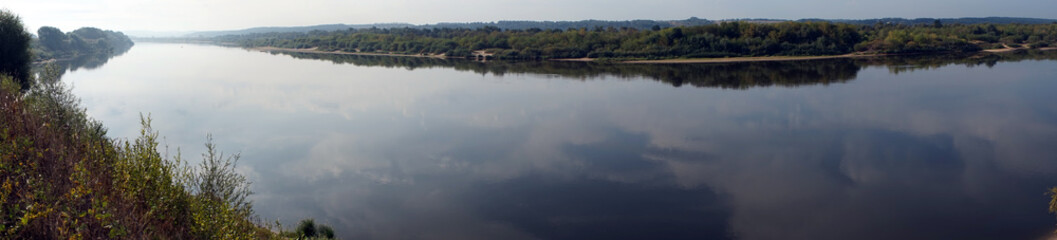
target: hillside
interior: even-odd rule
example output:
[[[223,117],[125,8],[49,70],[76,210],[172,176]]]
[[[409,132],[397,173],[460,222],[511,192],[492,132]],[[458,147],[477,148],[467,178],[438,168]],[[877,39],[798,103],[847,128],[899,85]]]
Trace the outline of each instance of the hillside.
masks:
[[[914,19],[896,18],[865,19],[859,20],[833,19],[805,19],[797,20],[802,22],[809,21],[824,21],[840,23],[845,23],[861,25],[870,25],[878,23],[890,24],[913,25],[932,24],[937,20],[945,24],[1046,24],[1057,23],[1057,19],[1027,18],[1001,17],[984,17],[982,18],[918,18]]]
[[[205,38],[228,35],[240,35],[260,33],[283,32],[300,32],[302,33],[314,31],[331,31],[353,29],[380,28],[394,28],[413,27],[414,25],[402,23],[381,23],[377,24],[356,24],[352,25],[344,24],[332,24],[305,26],[279,27],[260,27],[238,30],[212,31],[206,31],[194,32],[184,35],[184,37],[193,38]]]
[[[1057,19],[998,17],[968,18],[919,18],[915,19],[895,18],[860,19],[817,19],[813,18],[796,20],[778,19],[742,19],[710,20],[694,17],[682,20],[637,20],[617,21],[595,20],[567,21],[527,21],[507,20],[491,22],[442,23],[417,25],[405,23],[347,24],[332,24],[305,26],[277,27],[260,27],[238,30],[210,31],[203,31],[184,34],[184,38],[208,38],[229,35],[240,35],[270,33],[307,33],[313,31],[336,31],[352,29],[368,29],[372,28],[387,29],[401,28],[424,29],[462,28],[475,29],[486,27],[496,27],[503,30],[522,30],[537,29],[548,30],[559,29],[563,30],[572,28],[577,29],[584,28],[589,29],[600,28],[627,28],[643,30],[655,27],[661,28],[695,26],[714,24],[724,22],[774,23],[794,21],[799,22],[820,22],[843,23],[858,25],[870,25],[879,23],[909,25],[932,24],[936,20],[949,24],[1043,24],[1056,23]],[[134,35],[140,37],[150,37],[146,32],[144,36]]]
[[[711,21],[694,17],[684,20],[641,20],[619,21],[592,20],[572,21],[507,21],[460,23],[444,23],[417,25],[402,23],[353,24],[332,24],[308,26],[282,27],[259,27],[240,30],[218,31],[210,31],[194,32],[183,36],[190,38],[205,38],[229,35],[242,35],[264,33],[305,33],[313,31],[335,31],[353,29],[368,29],[372,28],[387,29],[402,28],[423,29],[446,28],[464,28],[473,29],[491,26],[503,29],[525,30],[535,28],[547,30],[554,29],[610,27],[619,28],[647,29],[656,26],[663,28],[679,26],[691,26],[711,24]]]

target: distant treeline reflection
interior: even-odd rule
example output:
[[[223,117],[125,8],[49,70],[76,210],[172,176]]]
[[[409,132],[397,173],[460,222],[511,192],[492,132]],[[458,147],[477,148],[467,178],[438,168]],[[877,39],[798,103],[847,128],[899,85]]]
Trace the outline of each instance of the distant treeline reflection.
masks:
[[[456,59],[329,54],[290,52],[271,52],[275,54],[288,55],[298,59],[314,59],[358,66],[414,69],[423,68],[452,68],[456,70],[501,76],[507,74],[534,74],[559,76],[563,78],[586,80],[613,77],[620,79],[644,78],[664,82],[676,87],[687,85],[698,87],[738,89],[773,86],[791,87],[809,85],[843,83],[854,79],[862,68],[870,66],[886,67],[894,74],[921,69],[931,69],[953,65],[964,65],[969,67],[984,66],[991,67],[1000,62],[1011,62],[1027,60],[1057,60],[1057,51],[1024,50],[1012,53],[965,55],[931,55],[791,61],[686,64],[633,64],[586,62],[534,61],[494,61],[484,62]]]
[[[68,71],[76,71],[82,68],[89,70],[95,69],[107,63],[112,58],[120,56],[129,51],[129,48],[125,48],[121,49],[117,49],[113,52],[108,54],[94,54],[78,56],[70,59],[59,60],[49,63],[58,67],[60,73],[64,73]]]

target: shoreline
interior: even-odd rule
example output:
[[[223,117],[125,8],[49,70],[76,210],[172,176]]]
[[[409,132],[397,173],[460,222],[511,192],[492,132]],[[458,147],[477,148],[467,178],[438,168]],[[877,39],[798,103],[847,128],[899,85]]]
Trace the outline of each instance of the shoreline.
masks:
[[[983,50],[980,52],[997,53],[1001,53],[1014,51],[1021,50],[1032,50],[1032,48],[1024,47],[1015,48],[1007,46],[1005,47],[1007,48],[997,49],[989,49]],[[1045,47],[1041,48],[1037,48],[1033,50],[1048,51],[1053,50],[1057,50],[1057,47]]]
[[[673,59],[647,60],[638,60],[620,61],[620,63],[631,64],[669,64],[692,63],[723,63],[746,62],[761,62],[784,61],[820,60],[826,59],[849,58],[871,57],[886,56],[890,56],[890,54],[863,54],[851,53],[853,54],[817,56],[774,56],[752,57],[736,57],[714,58]]]
[[[405,54],[383,53],[370,53],[356,52],[334,51],[322,51],[317,48],[300,49],[269,47],[256,47],[247,49],[251,50],[265,52],[291,52],[302,53],[325,54],[351,55],[370,56],[380,56],[403,57],[413,57],[436,58],[448,58],[443,54],[436,55],[418,54]]]
[[[744,57],[704,58],[700,58],[645,60],[632,60],[614,61],[615,63],[630,64],[682,64],[705,63],[721,63],[754,62],[795,61],[832,59],[847,58],[864,58],[903,55],[901,54],[879,54],[851,53],[850,54],[817,56],[778,56]],[[292,52],[301,53],[324,54],[352,55],[367,56],[410,57],[448,59],[444,54],[406,54],[384,53],[371,53],[336,51],[322,51],[315,48],[302,49],[267,47],[255,47],[246,49],[257,51],[266,52]],[[570,62],[595,62],[599,60],[598,58],[588,58],[562,58],[548,59],[545,61]],[[1033,50],[1030,48],[1021,47],[1021,48],[988,49],[979,51],[978,53],[1002,53],[1020,50]],[[1057,46],[1033,49],[1043,51],[1057,50]]]

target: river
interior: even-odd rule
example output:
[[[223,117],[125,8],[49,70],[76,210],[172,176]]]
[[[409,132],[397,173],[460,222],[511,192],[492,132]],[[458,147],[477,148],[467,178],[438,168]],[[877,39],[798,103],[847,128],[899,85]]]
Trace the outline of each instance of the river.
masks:
[[[1052,233],[1057,220],[1047,212],[1049,198],[1043,194],[1057,183],[1057,57],[1052,53],[1026,53],[1019,56],[888,58],[749,63],[662,65],[529,62],[480,62],[398,57],[329,56],[269,53],[207,45],[138,43],[131,50],[97,67],[73,70],[63,76],[91,117],[104,123],[112,138],[129,139],[138,136],[140,116],[149,114],[173,156],[178,150],[185,159],[199,160],[207,134],[212,134],[220,150],[241,154],[238,170],[250,179],[255,212],[267,222],[278,220],[288,229],[305,217],[333,227],[342,239],[1033,239]]]

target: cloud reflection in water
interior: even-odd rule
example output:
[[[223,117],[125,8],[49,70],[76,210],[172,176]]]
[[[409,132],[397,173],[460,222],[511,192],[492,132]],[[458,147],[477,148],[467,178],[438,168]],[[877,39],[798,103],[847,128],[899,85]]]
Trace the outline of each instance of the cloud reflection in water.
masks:
[[[67,74],[92,116],[105,122],[115,136],[133,136],[137,112],[151,112],[162,135],[186,153],[196,153],[205,132],[214,132],[219,146],[243,152],[244,169],[253,179],[257,211],[267,219],[279,218],[288,225],[305,216],[333,224],[342,238],[515,239],[652,238],[679,239],[968,239],[1029,238],[1044,234],[1053,226],[1041,192],[1057,182],[1056,107],[1043,101],[1057,86],[1051,61],[1000,63],[991,68],[952,66],[895,74],[872,63],[837,61],[698,66],[674,78],[680,67],[665,66],[654,69],[614,69],[610,66],[585,65],[586,73],[551,66],[537,70],[510,65],[505,72],[482,71],[476,63],[414,63],[427,67],[383,68],[362,64],[344,65],[208,46],[137,44],[136,49],[98,69]]]

